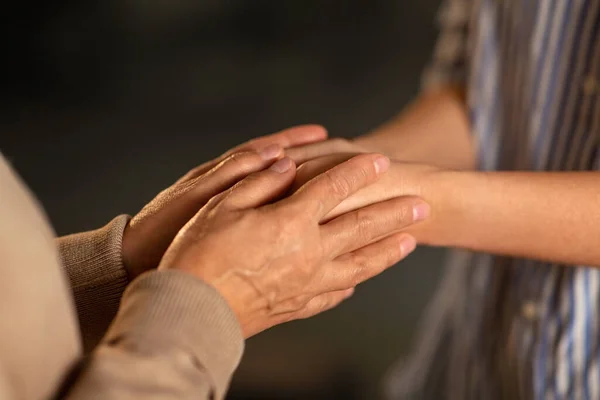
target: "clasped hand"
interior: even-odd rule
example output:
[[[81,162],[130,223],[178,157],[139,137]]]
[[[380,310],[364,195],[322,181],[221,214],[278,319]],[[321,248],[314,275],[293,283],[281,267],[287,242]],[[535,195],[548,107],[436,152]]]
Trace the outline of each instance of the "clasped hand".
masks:
[[[223,296],[237,316],[246,337],[283,322],[311,316],[333,307],[351,295],[356,285],[376,275],[402,259],[415,248],[415,239],[402,230],[427,216],[427,205],[417,197],[397,197],[336,216],[331,213],[343,202],[359,191],[377,182],[389,169],[389,160],[382,155],[366,153],[354,156],[313,176],[297,176],[296,163],[284,154],[283,149],[325,139],[326,133],[320,127],[308,126],[292,129],[242,145],[219,158],[193,170],[161,194],[133,218],[124,235],[124,260],[132,277],[157,265],[159,269],[174,269],[191,275],[213,286]]]

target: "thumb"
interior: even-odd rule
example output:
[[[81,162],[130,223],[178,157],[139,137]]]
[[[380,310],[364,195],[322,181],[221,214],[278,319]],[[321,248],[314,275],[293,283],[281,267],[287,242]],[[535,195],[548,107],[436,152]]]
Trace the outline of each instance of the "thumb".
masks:
[[[288,156],[271,165],[268,169],[250,175],[241,181],[233,187],[223,201],[222,204],[228,207],[241,209],[258,207],[268,203],[278,198],[286,192],[294,180],[296,173],[295,163]]]

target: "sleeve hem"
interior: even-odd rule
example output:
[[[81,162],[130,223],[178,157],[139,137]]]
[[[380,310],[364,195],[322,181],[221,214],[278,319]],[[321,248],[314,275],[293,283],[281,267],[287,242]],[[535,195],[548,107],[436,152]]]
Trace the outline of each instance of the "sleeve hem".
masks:
[[[214,288],[191,275],[178,271],[151,271],[143,274],[132,282],[125,292],[118,314],[104,339],[105,343],[115,346],[125,347],[129,350],[149,355],[175,350],[183,350],[192,357],[197,366],[208,371],[213,381],[216,398],[223,398],[231,378],[241,358],[244,346],[244,340],[241,328],[235,315],[226,302]]]
[[[103,336],[111,321],[116,314],[122,294],[130,281],[122,260],[122,241],[125,228],[129,220],[129,216],[123,215],[114,219],[104,227],[97,230],[62,237],[57,240],[63,264],[69,279],[73,293],[80,324],[84,348],[86,352],[91,350]]]

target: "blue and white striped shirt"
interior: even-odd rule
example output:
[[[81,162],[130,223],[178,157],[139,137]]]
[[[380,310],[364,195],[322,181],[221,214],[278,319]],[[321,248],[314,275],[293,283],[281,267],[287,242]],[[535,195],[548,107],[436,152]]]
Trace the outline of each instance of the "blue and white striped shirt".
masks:
[[[413,357],[393,370],[388,381],[390,398],[513,399],[600,399],[600,270],[579,266],[570,266],[463,252],[455,252],[441,285],[426,314]],[[430,67],[424,76],[427,86],[459,84],[466,88],[472,128],[478,147],[480,169],[488,170],[600,170],[600,0],[445,0],[440,15],[442,32]]]

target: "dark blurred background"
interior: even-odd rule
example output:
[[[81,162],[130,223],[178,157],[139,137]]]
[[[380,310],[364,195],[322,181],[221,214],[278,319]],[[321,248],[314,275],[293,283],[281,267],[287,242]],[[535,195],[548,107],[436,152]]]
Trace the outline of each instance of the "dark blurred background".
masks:
[[[399,111],[417,92],[420,72],[429,55],[435,38],[434,16],[439,0],[97,0],[15,1],[3,6],[0,108],[0,148],[43,203],[58,235],[99,227],[121,212],[132,214],[190,168],[247,139],[301,123],[325,124],[332,136],[352,137],[370,130]],[[246,354],[233,382],[230,399],[379,399],[382,376],[395,360],[410,350],[413,332],[420,313],[437,280],[442,253],[427,249],[418,251],[405,262],[358,288],[356,295],[335,310],[314,318],[277,327],[248,341]]]

